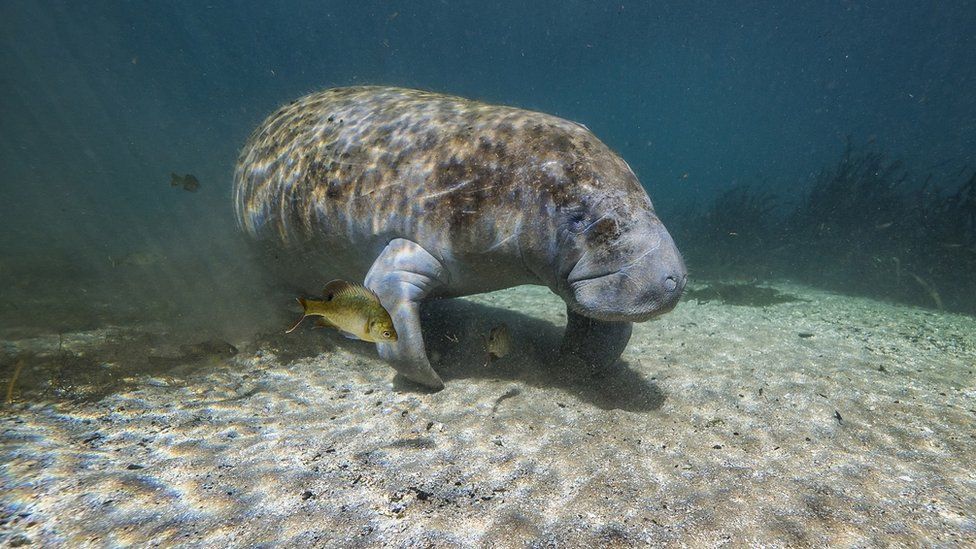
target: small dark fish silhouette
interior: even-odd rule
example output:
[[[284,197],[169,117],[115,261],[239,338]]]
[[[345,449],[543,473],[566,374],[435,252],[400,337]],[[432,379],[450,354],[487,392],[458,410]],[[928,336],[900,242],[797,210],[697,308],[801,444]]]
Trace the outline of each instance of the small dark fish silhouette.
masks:
[[[180,176],[175,173],[171,173],[171,186],[176,187],[181,187],[185,190],[191,192],[196,192],[200,186],[198,179],[193,174],[187,174]]]
[[[507,325],[503,323],[490,330],[487,336],[484,336],[485,348],[487,355],[485,366],[496,359],[502,358],[509,354],[511,347],[511,336]]]

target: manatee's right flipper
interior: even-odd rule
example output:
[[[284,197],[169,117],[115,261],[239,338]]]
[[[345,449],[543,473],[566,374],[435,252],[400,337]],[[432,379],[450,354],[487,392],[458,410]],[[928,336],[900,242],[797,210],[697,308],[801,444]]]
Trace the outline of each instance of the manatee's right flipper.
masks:
[[[437,390],[445,387],[437,373],[433,370],[426,355],[419,317],[419,303],[439,286],[446,282],[447,272],[437,259],[415,242],[404,239],[392,240],[375,261],[367,274],[364,285],[375,292],[383,305],[391,315],[398,337],[395,343],[378,343],[377,347],[381,357],[389,362],[400,374],[413,381]]]

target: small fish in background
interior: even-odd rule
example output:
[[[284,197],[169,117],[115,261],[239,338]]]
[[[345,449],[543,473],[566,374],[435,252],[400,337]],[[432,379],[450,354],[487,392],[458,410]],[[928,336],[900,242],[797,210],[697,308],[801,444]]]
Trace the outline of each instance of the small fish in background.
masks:
[[[485,342],[485,348],[487,355],[485,366],[494,360],[502,358],[508,355],[511,350],[511,338],[509,329],[507,325],[503,323],[492,328],[484,338]]]
[[[154,267],[165,261],[165,257],[159,253],[151,251],[140,251],[130,253],[125,255],[120,258],[118,257],[108,256],[108,259],[113,268],[126,267],[132,267],[143,268]]]
[[[217,339],[214,339],[191,344],[184,344],[179,346],[180,352],[184,358],[192,358],[196,359],[203,358],[229,358],[238,354],[238,349],[231,344],[225,341]]]
[[[217,362],[228,359],[238,354],[238,349],[228,342],[216,339],[194,343],[178,345],[178,353],[151,354],[148,358],[149,363],[155,367],[170,368],[189,363],[194,363],[207,360]]]
[[[195,192],[200,188],[200,184],[197,178],[191,174],[186,174],[182,176],[178,175],[175,173],[171,173],[171,187],[181,187],[185,190],[191,192]]]
[[[308,316],[320,316],[317,325],[337,328],[345,337],[376,343],[389,343],[397,341],[397,335],[390,315],[382,305],[376,294],[364,286],[341,280],[333,280],[324,287],[322,300],[297,298],[303,309],[303,316],[285,333],[292,333]]]

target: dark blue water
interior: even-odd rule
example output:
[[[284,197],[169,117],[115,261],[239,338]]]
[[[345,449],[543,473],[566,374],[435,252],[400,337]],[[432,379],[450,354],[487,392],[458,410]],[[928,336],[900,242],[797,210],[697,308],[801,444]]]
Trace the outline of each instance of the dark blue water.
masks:
[[[374,84],[417,87],[544,111],[582,122],[632,164],[668,224],[680,225],[690,210],[703,212],[721,191],[746,183],[775,192],[782,213],[801,199],[817,173],[838,163],[848,138],[901,160],[917,182],[929,174],[948,190],[962,183],[966,166],[976,166],[976,5],[972,2],[814,2],[806,3],[710,2],[44,2],[8,1],[0,5],[0,274],[27,294],[65,294],[87,286],[128,288],[126,296],[142,296],[162,287],[168,298],[207,311],[215,288],[222,304],[239,298],[242,269],[231,212],[230,189],[234,158],[250,130],[278,105],[321,87]],[[156,252],[185,262],[155,266],[148,287],[116,272],[118,257]],[[194,173],[203,185],[192,194],[169,186],[169,172]],[[685,249],[694,269],[695,249]],[[964,249],[971,242],[943,242]]]
[[[835,545],[973,546],[976,388],[976,1],[852,1],[344,0],[0,0],[0,546],[254,545],[488,546]],[[633,166],[689,267],[689,284],[674,312],[625,332],[615,323],[605,339],[572,336],[590,328],[544,288],[525,288],[424,308],[422,348],[448,387],[437,394],[412,385],[381,361],[374,346],[309,326],[285,335],[300,314],[295,299],[316,289],[283,287],[247,245],[234,219],[232,187],[236,159],[250,132],[278,107],[318,89],[362,84],[413,87],[552,113],[584,124]],[[621,361],[595,372],[581,357],[621,346],[630,337]],[[489,334],[509,332],[511,350],[497,353],[486,347]],[[170,184],[172,173],[194,175],[201,185],[194,193]],[[578,357],[559,352],[564,324],[577,324],[566,344]]]

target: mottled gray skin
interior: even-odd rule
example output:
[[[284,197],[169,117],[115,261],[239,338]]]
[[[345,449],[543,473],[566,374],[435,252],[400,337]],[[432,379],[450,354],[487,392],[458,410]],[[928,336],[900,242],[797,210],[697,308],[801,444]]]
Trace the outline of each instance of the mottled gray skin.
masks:
[[[549,115],[416,90],[381,87],[354,87],[327,90],[304,97],[278,110],[254,131],[241,153],[235,176],[236,209],[241,228],[267,246],[281,275],[302,288],[318,288],[331,278],[361,280],[377,293],[392,316],[400,339],[394,344],[378,344],[379,353],[403,376],[435,389],[444,386],[426,357],[418,314],[421,300],[462,296],[526,284],[544,284],[567,303],[569,321],[561,352],[577,357],[596,372],[616,362],[630,337],[632,322],[643,321],[674,308],[686,283],[686,270],[677,248],[655,213],[651,201],[628,165],[582,125]]]

